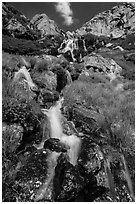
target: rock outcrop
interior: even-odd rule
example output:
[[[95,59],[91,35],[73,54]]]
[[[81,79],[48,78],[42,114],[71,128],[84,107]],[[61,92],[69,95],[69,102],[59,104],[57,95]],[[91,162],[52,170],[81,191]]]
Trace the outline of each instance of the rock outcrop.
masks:
[[[128,34],[134,33],[135,31],[135,4],[133,3],[122,3],[114,7],[110,10],[100,13],[94,17],[89,21],[83,25],[80,29],[76,30],[76,33],[80,34],[78,35],[83,35],[87,33],[90,33],[99,36],[103,36],[115,38],[124,37]]]
[[[84,57],[84,64],[85,68],[93,68],[91,69],[95,72],[106,74],[110,79],[111,80],[115,79],[118,76],[120,76],[120,71],[121,73],[122,69],[114,60],[109,58],[105,58],[100,55],[96,54],[91,54],[91,55],[87,57],[88,56]]]
[[[37,14],[32,18],[31,22],[33,26],[34,25],[37,29],[41,31],[41,35],[42,39],[45,35],[58,35],[60,34],[60,30],[54,21],[49,18],[46,14]]]

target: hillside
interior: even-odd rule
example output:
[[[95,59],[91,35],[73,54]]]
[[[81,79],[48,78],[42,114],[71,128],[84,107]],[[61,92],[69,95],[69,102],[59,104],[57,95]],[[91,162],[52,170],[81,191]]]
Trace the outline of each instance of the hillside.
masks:
[[[110,37],[114,38],[127,37],[125,36],[135,32],[135,4],[133,3],[123,3],[116,6],[114,7],[110,10],[105,11],[101,13],[100,13],[84,24],[80,29],[76,30],[76,33],[83,35],[89,33],[93,34],[93,35]]]

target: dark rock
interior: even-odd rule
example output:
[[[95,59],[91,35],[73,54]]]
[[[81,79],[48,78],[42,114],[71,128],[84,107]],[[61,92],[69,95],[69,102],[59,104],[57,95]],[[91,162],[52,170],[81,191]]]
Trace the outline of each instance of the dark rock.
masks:
[[[70,147],[60,141],[59,139],[55,138],[51,138],[47,140],[46,140],[44,144],[44,148],[46,149],[50,149],[51,151],[62,152],[67,152],[67,151],[69,148]]]
[[[41,89],[41,98],[42,102],[44,105],[49,102],[53,103],[54,102],[58,100],[59,100],[59,93],[56,91],[50,92],[52,91],[45,91],[45,89]]]
[[[83,133],[89,134],[95,130],[98,126],[97,121],[99,116],[100,117],[100,115],[98,115],[98,113],[88,109],[80,105],[75,105],[69,109],[68,107],[69,117],[71,117],[71,120],[73,120],[75,124],[75,127],[81,132],[85,132]]]
[[[101,186],[97,186],[97,181],[95,176],[93,172],[92,173],[93,168],[91,169],[87,169],[83,164],[79,162],[77,166],[72,166],[63,155],[61,155],[58,160],[57,167],[56,165],[55,171],[55,175],[53,183],[54,187],[55,197],[55,201],[62,201],[60,202],[67,201],[71,202],[82,201],[94,201],[95,198],[99,197],[105,192],[106,188]],[[88,166],[89,165],[90,165],[88,160],[86,160]],[[92,162],[92,158],[90,162]],[[87,152],[84,153],[87,154]],[[85,159],[85,158],[86,157],[82,158]]]
[[[9,186],[7,183],[3,183],[2,194],[2,202],[17,202],[17,195],[16,191],[15,191],[10,187]]]
[[[54,102],[54,94],[52,92],[48,91],[44,91],[44,93],[42,93],[43,100],[42,98],[43,105],[44,104],[48,102]]]
[[[47,154],[46,154],[42,152],[37,153],[39,152],[34,151],[31,155],[28,156],[27,160],[17,173],[17,174],[13,183],[12,182],[11,191],[15,193],[16,197],[16,201],[17,200],[20,202],[27,202],[34,201],[34,197],[37,191],[42,184],[43,183],[45,182],[45,178],[47,173]],[[9,197],[6,199],[6,193],[8,189],[8,187],[6,187],[5,192],[3,195],[3,198],[10,201],[12,201],[13,200]]]
[[[60,93],[63,88],[68,84],[70,83],[70,82],[67,70],[64,69],[61,65],[57,65],[56,67],[55,65],[53,72],[56,74],[57,78],[57,84],[56,91],[58,91]]]
[[[94,141],[92,137],[92,136],[88,137],[83,137],[82,140],[81,150],[80,153],[78,163],[79,164],[83,166],[87,172],[90,172],[95,175],[100,171],[102,166],[103,156],[98,145],[93,142]]]
[[[54,101],[60,100],[59,99],[59,94],[56,90],[55,92],[53,92],[54,97]]]
[[[78,168],[73,166],[72,164],[71,164],[65,159],[61,157],[58,159],[58,163],[55,169],[55,175],[53,183],[54,185],[55,197],[55,201],[61,201],[61,202],[65,201],[69,201],[72,199],[76,198],[83,187],[84,185],[84,181],[83,177],[81,177],[78,171]]]
[[[95,199],[99,198],[106,192],[106,188],[103,186],[97,186],[92,184],[88,184],[84,190],[84,201],[87,202],[94,202],[95,200]]]

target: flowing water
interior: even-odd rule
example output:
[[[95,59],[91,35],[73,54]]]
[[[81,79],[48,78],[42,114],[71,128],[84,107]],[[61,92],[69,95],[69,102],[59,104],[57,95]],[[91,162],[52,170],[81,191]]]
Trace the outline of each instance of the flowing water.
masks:
[[[50,125],[50,137],[52,138],[56,138],[60,139],[61,142],[67,145],[69,145],[70,149],[67,152],[67,153],[69,157],[69,161],[74,167],[77,163],[77,161],[81,143],[81,140],[76,135],[72,135],[68,136],[64,134],[63,133],[63,129],[61,123],[61,119],[62,117],[60,108],[61,108],[62,103],[62,99],[58,101],[55,106],[51,107],[48,111],[47,109],[42,109],[43,113],[44,113],[47,115]],[[39,201],[40,200],[44,197],[47,197],[47,194],[49,186],[53,179],[55,174],[55,168],[57,164],[57,160],[61,153],[51,152],[53,153],[50,153],[47,159],[48,167],[47,178],[45,179],[45,183],[40,187],[35,197],[35,201]]]

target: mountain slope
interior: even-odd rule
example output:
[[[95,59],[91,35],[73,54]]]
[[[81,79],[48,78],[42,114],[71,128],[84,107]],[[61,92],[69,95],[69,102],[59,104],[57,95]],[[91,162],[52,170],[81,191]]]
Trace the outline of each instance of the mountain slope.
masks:
[[[103,36],[115,38],[124,37],[128,34],[134,33],[135,31],[135,4],[133,3],[123,3],[114,7],[110,10],[100,13],[94,17],[89,21],[84,24],[81,28],[76,30],[76,33],[80,34],[78,35],[83,35],[89,33],[99,36]]]
[[[2,6],[2,28],[3,34],[5,34],[13,37],[22,38],[33,40],[37,39],[39,37],[40,33],[33,24],[30,23],[30,20],[19,11],[12,6],[6,3],[3,3]]]

